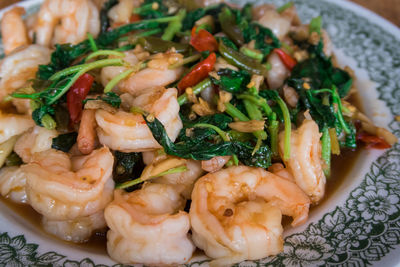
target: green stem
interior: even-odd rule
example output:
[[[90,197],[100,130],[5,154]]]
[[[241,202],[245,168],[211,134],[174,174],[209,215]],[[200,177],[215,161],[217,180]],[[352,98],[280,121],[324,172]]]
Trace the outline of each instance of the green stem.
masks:
[[[183,25],[182,24],[183,19],[186,17],[186,10],[184,9],[180,9],[175,17],[177,18],[173,20],[172,20],[164,31],[164,33],[161,38],[163,40],[170,41],[174,38],[175,34],[181,30]]]
[[[246,94],[237,95],[238,99],[248,100],[261,107],[268,117],[272,114],[272,110],[270,106],[269,106],[267,102],[264,98]]]
[[[108,61],[112,60],[112,62],[113,62],[117,61],[122,63],[121,59],[103,59],[105,60],[100,60],[89,63],[82,64],[70,67],[62,70],[52,75],[49,79],[49,80],[54,81],[64,76],[67,76],[78,72],[85,68],[89,67],[89,68],[94,65],[100,65],[101,68],[103,64],[107,64]],[[123,56],[126,56],[122,53],[118,52],[118,54],[123,54]]]
[[[176,167],[175,167],[150,177],[147,179],[146,180],[154,178],[159,177],[170,174],[179,173],[183,172],[188,171],[187,167],[184,165]],[[124,189],[138,184],[143,182],[145,181],[140,178],[142,177],[139,177],[139,178],[116,185],[115,188],[120,189]]]
[[[337,90],[336,86],[333,85],[332,92],[333,103],[336,103],[338,107],[338,113],[337,111],[338,119],[342,127],[346,134],[350,134],[351,132],[351,131],[344,119],[342,112],[343,107],[342,106],[341,100],[337,92]]]
[[[179,173],[188,171],[188,168],[184,165],[180,166],[177,167],[173,168],[172,168],[166,171],[160,173],[154,176],[150,177],[151,178],[159,177],[164,176],[170,174]]]
[[[81,70],[75,74],[63,89],[55,94],[49,101],[47,104],[50,105],[54,103],[66,93],[69,89],[76,81],[80,76],[89,71],[96,68],[99,68],[107,66],[122,66],[124,62],[120,59],[104,59],[106,60],[101,60],[86,64],[81,65]]]
[[[229,115],[235,119],[235,118],[239,120],[240,121],[249,121],[250,119],[238,109],[236,107],[229,103],[225,103],[226,111]]]
[[[194,55],[184,58],[183,61],[173,64],[168,67],[170,69],[175,69],[182,66],[187,64],[190,63],[194,62],[201,58],[201,54],[194,54]]]
[[[118,189],[124,189],[141,183],[145,181],[140,180],[142,179],[140,178],[139,178],[129,181],[119,184],[116,184],[115,188]]]
[[[218,127],[211,124],[203,123],[199,123],[192,126],[195,128],[209,128],[217,132],[221,137],[223,141],[228,142],[230,141],[229,134],[222,130]],[[233,154],[232,157],[233,161],[236,166],[238,165],[239,161],[237,157],[237,155]]]
[[[277,12],[280,13],[284,12],[285,10],[293,6],[293,2],[289,2],[281,6],[276,9]]]
[[[261,62],[263,60],[264,56],[260,51],[254,50],[243,46],[243,47],[240,48],[240,52],[241,52],[245,55],[258,61],[259,62]]]
[[[119,82],[127,77],[136,70],[132,69],[129,69],[121,73],[116,76],[108,83],[104,89],[104,93],[110,92]]]
[[[41,118],[41,122],[43,126],[43,127],[49,130],[54,130],[56,127],[56,123],[52,117],[48,114],[46,114]]]
[[[225,142],[229,142],[230,140],[229,136],[226,132],[222,130],[218,127],[214,125],[206,123],[199,123],[192,126],[195,128],[209,128],[217,132]]]
[[[135,48],[135,45],[130,44],[126,45],[125,45],[114,50],[117,51],[122,52],[130,50]]]
[[[277,157],[278,155],[278,144],[279,126],[279,122],[276,120],[271,120],[270,123],[269,128],[268,126],[271,142],[271,150],[273,157]]]
[[[321,138],[322,144],[322,159],[324,160],[325,164],[324,172],[327,177],[329,177],[330,173],[331,157],[331,141],[328,127],[324,127],[323,131],[322,140]]]
[[[96,43],[92,34],[91,33],[87,33],[87,35],[89,42],[91,48],[93,52],[96,52],[98,49]]]
[[[290,158],[291,148],[290,150],[291,132],[291,123],[290,114],[288,109],[284,101],[279,97],[276,100],[282,111],[284,119],[284,129],[285,133],[284,146],[284,160],[289,160]]]
[[[85,61],[87,61],[91,59],[95,58],[99,56],[110,56],[110,55],[123,58],[124,56],[125,58],[125,54],[121,52],[114,50],[97,50],[97,51],[92,53],[86,57]]]
[[[205,79],[196,85],[192,87],[193,93],[194,95],[198,95],[199,94],[205,89],[211,86],[212,84],[210,79],[208,78]],[[178,97],[178,102],[180,106],[181,106],[186,103],[187,103],[188,99],[188,97],[186,93],[185,93]]]
[[[254,105],[251,101],[247,100],[243,100],[243,102],[249,117],[253,120],[263,120],[262,114],[261,112],[256,105]],[[259,139],[263,140],[267,139],[267,135],[265,131],[261,130],[259,130],[252,133]]]
[[[262,144],[262,138],[257,138],[257,141],[255,146],[252,152],[252,156],[259,150]]]

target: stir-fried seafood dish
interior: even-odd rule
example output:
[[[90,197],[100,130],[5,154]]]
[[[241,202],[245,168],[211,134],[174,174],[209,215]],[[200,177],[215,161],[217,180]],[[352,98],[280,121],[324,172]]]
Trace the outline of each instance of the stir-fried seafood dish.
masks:
[[[62,240],[78,243],[85,243],[94,235],[105,234],[108,254],[114,260],[122,264],[177,265],[189,262],[196,248],[211,258],[210,266],[229,266],[245,260],[255,260],[278,254],[283,250],[284,216],[289,217],[292,227],[307,223],[310,208],[322,202],[326,196],[328,180],[336,182],[332,162],[347,151],[389,148],[398,141],[388,130],[375,126],[354,99],[363,88],[356,89],[354,72],[348,67],[338,66],[329,34],[322,27],[322,17],[314,17],[303,25],[292,2],[281,6],[247,4],[241,7],[217,1],[131,0],[45,0],[36,14],[26,14],[22,7],[15,6],[8,9],[1,18],[1,33],[5,56],[0,63],[0,192],[4,201],[30,207],[41,216],[41,226],[44,231]]]

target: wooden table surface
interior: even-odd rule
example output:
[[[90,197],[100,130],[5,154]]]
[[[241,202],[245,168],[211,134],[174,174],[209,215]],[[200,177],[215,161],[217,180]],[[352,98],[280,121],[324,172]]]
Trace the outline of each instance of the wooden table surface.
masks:
[[[349,0],[353,2],[354,2],[371,10],[385,18],[393,23],[399,27],[400,27],[400,0]],[[2,8],[13,3],[20,1],[21,0],[0,0],[0,8]]]

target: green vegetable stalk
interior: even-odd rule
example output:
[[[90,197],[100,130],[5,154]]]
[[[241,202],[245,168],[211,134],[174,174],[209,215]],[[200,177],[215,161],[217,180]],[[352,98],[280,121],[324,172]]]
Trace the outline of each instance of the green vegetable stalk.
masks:
[[[178,33],[182,28],[182,22],[184,19],[186,15],[186,11],[185,9],[181,9],[177,14],[175,19],[170,22],[169,23],[168,27],[165,29],[164,33],[161,38],[162,39],[166,41],[169,41],[173,39],[176,33]]]
[[[264,66],[257,61],[239,52],[232,48],[227,46],[222,42],[220,42],[219,45],[219,51],[224,58],[231,64],[236,66],[237,67],[247,71],[254,74],[266,76],[267,71],[266,70]]]
[[[251,120],[263,120],[262,114],[261,113],[257,106],[252,103],[251,101],[247,100],[243,100],[244,105],[247,112]],[[253,133],[257,138],[258,139],[265,140],[267,139],[267,135],[265,131],[260,130]]]
[[[241,30],[236,24],[236,20],[235,16],[228,7],[224,7],[218,16],[221,26],[222,29],[225,34],[238,45],[240,46],[244,44],[244,40],[243,35]]]
[[[331,141],[328,127],[326,127],[323,129],[323,133],[321,141],[322,141],[322,158],[325,164],[324,171],[325,174],[328,178],[330,174],[331,156]]]
[[[282,111],[284,120],[284,129],[285,133],[284,144],[284,160],[289,160],[290,158],[291,148],[290,150],[291,138],[291,123],[290,114],[288,109],[284,101],[279,97],[278,96],[276,100],[278,104]]]
[[[193,94],[196,95],[200,94],[203,90],[211,86],[212,86],[211,80],[208,78],[207,78],[203,80],[203,81],[192,87],[193,91]],[[187,103],[188,99],[188,97],[186,93],[185,93],[178,97],[178,102],[180,106],[181,106],[186,103]]]
[[[186,166],[182,165],[184,166],[179,166],[157,174],[148,178],[149,179],[150,179],[163,176],[170,174],[185,172],[188,170]],[[116,184],[115,188],[118,189],[125,189],[127,188],[141,183],[145,181],[140,178],[142,177],[139,177],[139,178],[119,184]]]

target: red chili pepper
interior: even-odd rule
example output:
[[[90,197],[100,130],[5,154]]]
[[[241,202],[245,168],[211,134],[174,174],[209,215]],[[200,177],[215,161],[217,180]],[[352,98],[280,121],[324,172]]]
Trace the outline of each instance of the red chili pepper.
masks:
[[[77,123],[80,121],[82,113],[83,105],[82,101],[85,99],[89,92],[94,80],[94,77],[88,74],[84,74],[79,77],[69,90],[67,94],[67,105],[70,116],[70,122],[73,124]]]
[[[206,59],[200,62],[185,76],[182,79],[178,84],[178,88],[181,93],[187,88],[196,85],[207,77],[209,72],[212,71],[213,68],[216,61],[216,55],[215,53],[211,53]]]
[[[279,56],[281,60],[288,69],[291,70],[294,68],[297,63],[297,61],[281,49],[275,48],[273,51]]]
[[[374,148],[375,149],[386,149],[391,147],[391,145],[387,143],[384,139],[378,136],[368,134],[364,132],[360,132],[358,133],[357,134],[357,139],[361,141],[366,144],[366,147],[370,149]]]
[[[191,39],[190,43],[196,50],[200,52],[207,51],[213,52],[217,50],[218,48],[218,44],[216,40],[212,34],[207,31],[208,30],[200,29],[196,34],[197,27],[193,27],[191,35]]]

